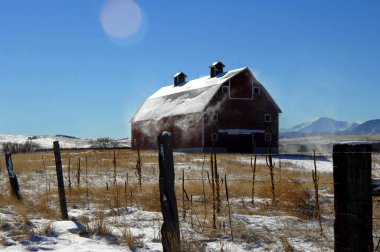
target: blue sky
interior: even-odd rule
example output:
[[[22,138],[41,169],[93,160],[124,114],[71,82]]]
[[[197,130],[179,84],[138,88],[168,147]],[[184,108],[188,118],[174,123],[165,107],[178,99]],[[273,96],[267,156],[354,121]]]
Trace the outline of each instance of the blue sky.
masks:
[[[305,1],[258,1],[250,0],[230,1],[224,0],[212,1],[196,0],[192,1],[114,0],[66,0],[62,1],[40,0],[0,0],[0,134],[65,134],[85,138],[109,137],[122,138],[131,136],[129,120],[145,99],[162,86],[171,84],[173,74],[182,70],[192,79],[208,74],[208,66],[216,60],[221,60],[226,66],[226,70],[248,66],[269,91],[282,109],[280,127],[287,127],[322,116],[328,116],[339,120],[362,121],[379,118],[380,76],[380,1],[329,1],[325,0]]]

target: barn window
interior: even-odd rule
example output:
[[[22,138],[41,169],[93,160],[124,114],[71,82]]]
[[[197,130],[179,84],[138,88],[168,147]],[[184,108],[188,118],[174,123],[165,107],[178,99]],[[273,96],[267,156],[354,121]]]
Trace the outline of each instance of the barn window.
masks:
[[[272,121],[271,114],[265,114],[265,122],[271,122]]]
[[[211,119],[213,122],[217,122],[218,120],[218,113],[214,112],[211,114]]]
[[[271,142],[272,138],[271,133],[265,133],[265,141],[269,142],[270,140]]]
[[[259,95],[260,93],[260,88],[258,87],[254,87],[253,90],[253,94],[255,95]]]
[[[222,93],[224,94],[228,94],[229,92],[229,86],[222,86]]]
[[[218,134],[216,133],[212,133],[211,136],[211,141],[213,142],[217,142],[218,140]]]
[[[198,136],[199,138],[198,133],[199,132],[195,132],[195,137],[194,135],[195,139],[195,142],[198,142]]]
[[[133,144],[134,142],[134,146],[137,146],[137,139],[134,139]]]

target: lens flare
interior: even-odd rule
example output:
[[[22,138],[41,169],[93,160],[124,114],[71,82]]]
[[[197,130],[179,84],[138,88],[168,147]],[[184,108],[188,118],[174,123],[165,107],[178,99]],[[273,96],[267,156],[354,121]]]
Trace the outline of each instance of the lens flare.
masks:
[[[108,0],[101,9],[100,14],[100,21],[103,28],[106,33],[111,37],[117,39],[127,39],[132,37],[138,32],[142,25],[143,21],[143,14],[139,6],[132,0]]]

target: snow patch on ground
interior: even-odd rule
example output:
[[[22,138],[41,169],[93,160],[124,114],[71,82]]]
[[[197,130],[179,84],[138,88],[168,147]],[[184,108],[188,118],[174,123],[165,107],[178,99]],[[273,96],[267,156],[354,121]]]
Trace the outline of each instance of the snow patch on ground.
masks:
[[[286,169],[293,170],[300,170],[309,171],[314,170],[314,161],[312,157],[302,156],[279,155],[273,157],[273,162],[276,162],[277,168],[280,162],[282,163],[282,167]],[[321,172],[332,173],[333,171],[333,167],[332,160],[329,158],[320,157],[316,159],[317,172]],[[244,164],[250,165],[251,161],[250,157],[241,157],[237,160]],[[258,165],[266,165],[265,157],[259,156],[256,161]]]
[[[53,230],[52,234],[48,236],[38,235],[32,235],[29,239],[18,242],[14,242],[8,246],[0,246],[1,251],[11,252],[30,251],[47,251],[70,252],[74,251],[77,252],[103,252],[105,251],[110,252],[131,251],[127,248],[109,243],[106,239],[91,239],[79,236],[79,232],[83,231],[83,226],[79,222],[67,221],[56,221],[51,223],[52,230]]]

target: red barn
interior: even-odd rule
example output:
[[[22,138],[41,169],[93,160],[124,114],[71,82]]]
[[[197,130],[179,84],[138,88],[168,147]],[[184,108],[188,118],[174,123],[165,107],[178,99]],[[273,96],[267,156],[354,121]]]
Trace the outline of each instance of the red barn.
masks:
[[[215,62],[210,67],[210,75],[186,82],[186,75],[182,72],[176,74],[172,85],[163,87],[147,99],[131,119],[132,140],[133,150],[138,144],[141,149],[157,149],[157,135],[164,130],[172,133],[173,147],[176,151],[195,152],[208,152],[213,144],[218,152],[252,152],[253,140],[256,142],[256,152],[265,152],[270,144],[274,153],[278,150],[279,124],[279,114],[281,110],[261,83],[255,78],[250,69],[246,67],[224,72],[224,65],[220,62]]]

